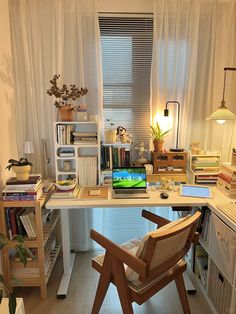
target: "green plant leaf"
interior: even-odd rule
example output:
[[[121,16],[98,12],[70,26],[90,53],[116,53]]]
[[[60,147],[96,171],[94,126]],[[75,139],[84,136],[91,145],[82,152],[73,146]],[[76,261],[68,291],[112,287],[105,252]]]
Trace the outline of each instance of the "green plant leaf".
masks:
[[[14,235],[13,238],[13,240],[17,241],[21,243],[25,242],[24,241],[23,237],[20,235]]]
[[[18,254],[19,254],[20,261],[24,264],[25,267],[26,265],[27,259],[23,252],[22,247],[20,245],[16,245],[16,249]]]
[[[16,308],[16,298],[14,294],[15,293],[10,293],[9,296],[9,303],[8,301],[9,313],[11,314],[15,314]]]

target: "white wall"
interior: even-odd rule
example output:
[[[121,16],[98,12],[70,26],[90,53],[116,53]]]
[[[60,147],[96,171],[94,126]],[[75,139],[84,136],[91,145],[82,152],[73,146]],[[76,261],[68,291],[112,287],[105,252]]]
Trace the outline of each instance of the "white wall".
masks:
[[[17,158],[17,149],[16,142],[15,129],[14,124],[12,120],[11,105],[13,94],[11,69],[9,69],[9,64],[11,67],[11,53],[10,30],[8,0],[1,0],[0,3],[0,97],[1,101],[0,108],[0,171],[0,191],[3,186],[6,179],[10,174],[5,168],[7,164],[8,158]]]

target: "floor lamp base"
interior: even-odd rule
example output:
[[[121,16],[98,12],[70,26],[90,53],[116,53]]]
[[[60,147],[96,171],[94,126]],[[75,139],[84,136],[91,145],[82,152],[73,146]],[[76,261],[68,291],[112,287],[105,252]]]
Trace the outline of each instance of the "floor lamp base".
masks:
[[[171,147],[170,152],[183,152],[186,151],[182,148],[172,148]]]

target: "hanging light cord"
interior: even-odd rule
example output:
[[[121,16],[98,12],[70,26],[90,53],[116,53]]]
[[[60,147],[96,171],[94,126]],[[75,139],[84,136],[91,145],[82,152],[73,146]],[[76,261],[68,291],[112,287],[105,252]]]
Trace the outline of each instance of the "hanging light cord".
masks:
[[[223,98],[221,103],[221,107],[226,108],[225,103],[224,97],[225,93],[226,77],[226,71],[236,71],[236,68],[226,67],[224,69],[224,78],[223,93]]]

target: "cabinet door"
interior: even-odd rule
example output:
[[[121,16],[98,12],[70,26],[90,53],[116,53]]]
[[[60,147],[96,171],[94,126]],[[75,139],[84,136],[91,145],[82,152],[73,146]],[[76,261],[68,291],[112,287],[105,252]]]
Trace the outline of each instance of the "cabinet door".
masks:
[[[212,216],[212,225],[210,239],[210,255],[212,259],[218,267],[224,274],[230,283],[233,284],[233,280],[234,276],[236,261],[236,233],[231,229],[214,214]]]

